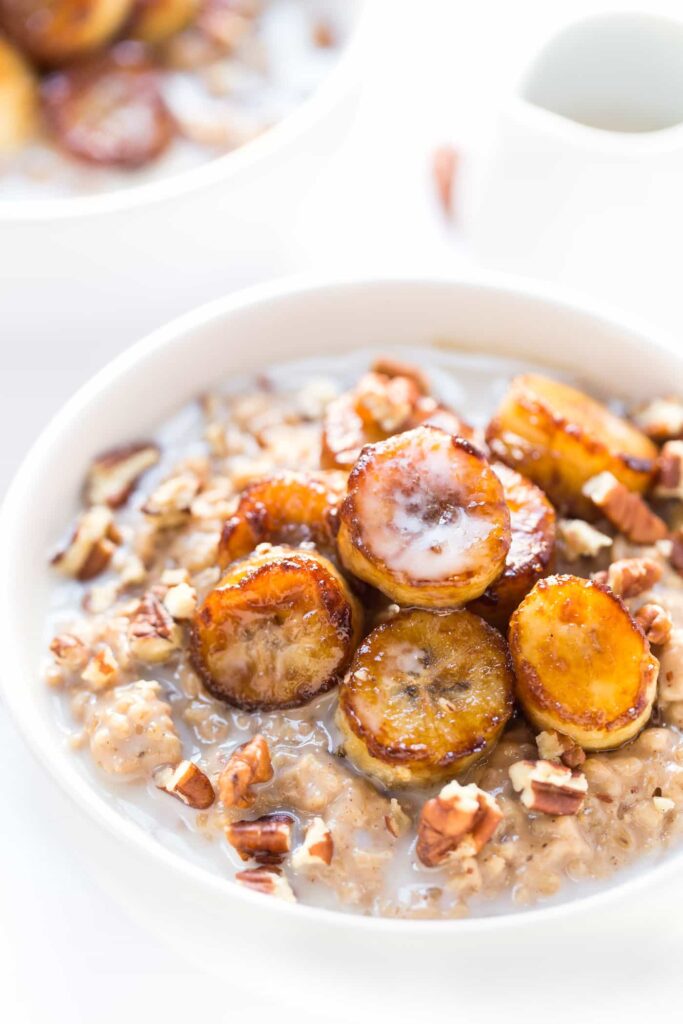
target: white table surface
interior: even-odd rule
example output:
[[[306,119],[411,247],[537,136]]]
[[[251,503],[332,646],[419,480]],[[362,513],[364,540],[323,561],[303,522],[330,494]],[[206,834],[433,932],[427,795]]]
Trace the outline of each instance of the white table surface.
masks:
[[[445,224],[430,187],[429,158],[435,145],[451,140],[469,153],[491,121],[494,109],[530,50],[559,20],[585,12],[616,8],[618,4],[559,0],[477,0],[476,5],[443,0],[389,2],[376,65],[368,69],[355,125],[304,210],[294,270],[371,271],[471,268],[473,262],[457,225]],[[74,810],[29,756],[0,705],[0,755],[3,771],[4,826],[0,846],[0,1019],[7,1022],[107,1022],[164,1018],[170,1024],[211,1014],[214,1019],[264,1021],[288,1019],[272,993],[232,996],[225,982],[202,975],[128,919],[81,865],[71,839]],[[547,984],[535,1013],[551,1020],[635,1020],[645,1013],[680,1014],[680,961],[683,949],[683,880],[674,887],[654,889],[632,906],[621,908],[614,922],[614,941],[593,950],[589,964],[584,957],[578,973],[559,971],[557,998],[551,999]],[[0,494],[31,440],[66,396],[114,353],[96,344],[79,349],[66,337],[53,338],[46,323],[42,364],[11,345],[11,324],[0,327],[0,439]],[[534,966],[516,960],[505,985],[488,985],[475,1006],[454,1000],[452,1011],[476,1012],[478,1021],[492,1020],[505,1009],[509,1020],[527,1017],[520,999],[510,1001],[510,984],[519,981],[533,1007]],[[622,936],[628,921],[634,926],[627,944]],[[676,10],[674,2],[657,4],[657,10]],[[425,1016],[436,1010],[425,994]],[[387,1022],[391,1017],[391,994],[387,994]],[[131,341],[122,329],[120,348]],[[654,259],[677,258],[673,250]],[[593,292],[600,298],[599,274]],[[337,1019],[328,1006],[325,1019]]]

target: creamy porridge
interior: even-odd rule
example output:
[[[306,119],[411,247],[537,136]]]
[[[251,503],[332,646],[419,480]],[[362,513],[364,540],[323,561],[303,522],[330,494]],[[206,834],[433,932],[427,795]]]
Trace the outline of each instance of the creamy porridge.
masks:
[[[683,826],[683,537],[683,405],[670,398],[627,411],[510,362],[434,352],[424,372],[410,360],[365,356],[292,364],[201,398],[150,438],[131,440],[95,459],[84,483],[83,506],[52,560],[55,576],[45,672],[60,726],[85,771],[118,809],[172,848],[226,878],[274,897],[382,916],[445,918],[501,912],[578,893],[675,842]]]
[[[0,0],[0,199],[68,195],[114,189],[183,170],[243,145],[282,119],[313,92],[333,66],[350,32],[354,7],[323,0],[78,0]]]

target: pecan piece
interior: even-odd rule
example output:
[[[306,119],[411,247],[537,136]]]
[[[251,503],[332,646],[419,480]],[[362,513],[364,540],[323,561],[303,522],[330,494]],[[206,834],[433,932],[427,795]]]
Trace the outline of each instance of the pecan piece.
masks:
[[[237,748],[232,754],[219,776],[218,785],[220,799],[226,807],[249,807],[253,800],[251,789],[253,785],[269,781],[273,776],[273,772],[269,749],[266,739],[260,733]]]
[[[88,684],[91,689],[100,690],[112,685],[117,680],[119,672],[119,666],[110,647],[103,643],[89,661],[81,675],[81,679]]]
[[[229,823],[225,828],[226,837],[243,861],[253,858],[261,864],[276,864],[281,862],[285,854],[290,852],[293,827],[293,820],[289,814],[279,812],[264,815],[254,820],[242,820]]]
[[[126,502],[140,478],[146,471],[158,462],[161,453],[156,445],[144,442],[131,444],[106,451],[94,459],[89,470],[86,482],[86,499],[90,505],[107,505],[112,508],[120,507]]]
[[[662,645],[667,643],[671,635],[673,624],[671,616],[664,608],[654,602],[649,602],[641,606],[635,614],[635,619],[642,629],[649,643],[653,645]]]
[[[658,498],[671,498],[683,500],[683,440],[673,440],[664,444],[658,460],[657,483],[654,492]]]
[[[170,587],[163,599],[163,604],[174,620],[184,620],[191,619],[195,613],[197,602],[197,597],[196,590],[189,584],[184,581]]]
[[[181,640],[181,632],[164,606],[155,594],[150,591],[143,596],[130,620],[128,631],[128,637],[132,655],[142,662],[153,663],[166,661],[179,647]]]
[[[404,834],[408,829],[410,825],[410,819],[396,799],[392,798],[390,802],[389,811],[384,818],[385,824],[388,831],[394,838],[398,838]]]
[[[542,760],[557,761],[572,769],[580,767],[586,761],[586,755],[581,747],[568,737],[553,730],[540,732],[536,738],[537,749]]]
[[[70,672],[77,672],[83,669],[88,662],[90,656],[90,652],[86,644],[73,634],[65,633],[54,637],[50,645],[50,650],[58,665]]]
[[[160,767],[154,774],[154,781],[158,788],[179,799],[189,807],[204,810],[211,806],[215,799],[215,793],[211,782],[207,775],[193,762],[188,760],[184,760],[174,767],[169,765]]]
[[[654,399],[636,411],[633,416],[634,422],[652,439],[660,442],[683,437],[683,402],[674,396]]]
[[[426,867],[441,865],[454,854],[462,852],[471,855],[478,853],[493,835],[502,817],[502,812],[494,798],[474,784],[463,786],[454,781],[445,786],[437,796],[427,801],[423,806],[418,823],[417,856]]]
[[[356,411],[366,425],[375,425],[386,433],[396,432],[407,426],[420,398],[420,392],[412,379],[403,376],[389,377],[376,373],[366,373],[357,384],[355,401]]]
[[[192,502],[200,490],[200,481],[196,475],[185,472],[173,477],[160,484],[148,498],[142,508],[144,515],[151,519],[159,529],[169,529],[184,525],[190,519]]]
[[[84,581],[94,578],[107,567],[121,538],[114,522],[111,510],[105,506],[93,506],[80,516],[67,547],[53,557],[52,564],[62,574]]]
[[[634,543],[649,544],[668,536],[668,529],[664,521],[651,510],[640,495],[631,491],[616,479],[612,473],[605,471],[589,479],[583,487],[583,492],[603,513],[618,530]]]
[[[294,853],[292,857],[292,867],[296,870],[304,869],[310,867],[329,866],[332,860],[334,849],[333,837],[323,818],[316,817],[306,831],[303,843]]]
[[[240,884],[255,891],[283,899],[288,902],[296,902],[296,898],[286,878],[278,870],[268,867],[261,867],[237,872],[234,879]]]
[[[545,760],[530,761],[524,760],[515,763],[509,767],[509,775],[514,789],[521,794],[521,802],[530,810],[555,816],[576,814],[582,807],[588,787],[586,778],[582,773],[573,771],[567,767]]]
[[[557,524],[558,538],[560,542],[564,556],[570,561],[575,561],[583,557],[597,557],[602,549],[611,547],[614,539],[581,519],[560,519]]]
[[[661,564],[649,558],[629,558],[616,561],[611,564],[606,572],[594,574],[594,579],[609,586],[613,593],[624,599],[632,598],[641,594],[648,590],[661,579],[663,572]]]

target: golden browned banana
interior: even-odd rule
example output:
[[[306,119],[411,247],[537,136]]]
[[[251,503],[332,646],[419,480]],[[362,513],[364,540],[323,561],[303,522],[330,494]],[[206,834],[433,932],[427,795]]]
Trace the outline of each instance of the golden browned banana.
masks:
[[[20,52],[8,41],[0,36],[0,152],[12,151],[22,145],[33,132],[36,126],[38,109],[38,90],[36,77]]]
[[[0,0],[0,23],[9,36],[14,39],[21,49],[38,62],[51,65],[59,65],[93,52],[109,42],[122,26],[132,9],[134,0]]]
[[[182,30],[191,23],[199,8],[198,0],[135,0],[134,8],[126,29],[127,35],[151,45],[155,45],[163,42]]]
[[[175,131],[174,121],[162,98],[156,76],[141,44],[131,41],[118,44],[108,53],[49,75],[42,88],[47,123],[60,146],[73,156],[89,163],[128,169],[137,168],[157,158],[167,148]]]
[[[389,787],[442,782],[463,771],[490,750],[512,714],[513,682],[505,640],[496,630],[468,611],[409,610],[398,613],[393,619],[373,630],[363,641],[341,686],[337,721],[343,735],[345,751],[356,767]]]
[[[636,428],[587,395],[563,383],[530,373],[515,378],[487,430],[487,440],[496,457],[517,469],[542,488],[554,504],[563,511],[584,517],[594,517],[595,509],[582,492],[583,485],[593,476],[607,470],[632,491],[644,492],[652,481],[657,451],[652,442]]]
[[[332,687],[347,668],[358,641],[361,625],[361,610],[344,581],[329,561],[314,552],[284,548],[269,548],[233,565],[215,588],[209,592],[196,613],[192,634],[192,660],[207,689],[225,702],[248,710],[297,707]]]
[[[242,492],[236,513],[224,524],[219,547],[219,563],[222,567],[247,554],[263,541],[294,545],[309,540],[321,547],[333,546],[336,533],[338,508],[346,491],[346,476],[342,473],[321,471],[317,473],[284,471],[253,482]]]
[[[567,575],[549,577],[538,582],[513,615],[510,624],[510,645],[517,681],[517,696],[526,715],[537,728],[557,731],[589,750],[609,749],[621,745],[639,732],[649,718],[656,690],[658,662],[651,654],[648,642],[622,602],[606,587],[586,579]]]
[[[502,573],[510,543],[510,516],[500,481],[481,454],[466,441],[432,427],[420,427],[364,449],[349,479],[347,496],[342,505],[338,541],[339,554],[346,568],[400,604],[428,607],[454,607],[478,597]]]
[[[502,575],[488,587],[484,594],[470,605],[471,610],[499,628],[505,628],[512,613],[536,582],[550,571],[554,560],[556,515],[553,508],[543,492],[523,476],[502,463],[492,464],[492,469],[501,481],[510,514],[511,530],[511,542]]]

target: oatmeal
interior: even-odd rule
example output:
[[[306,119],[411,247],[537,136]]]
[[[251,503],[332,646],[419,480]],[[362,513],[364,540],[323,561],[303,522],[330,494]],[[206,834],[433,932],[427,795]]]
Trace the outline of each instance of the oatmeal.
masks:
[[[266,896],[383,916],[439,918],[496,913],[581,892],[678,840],[683,829],[683,585],[676,555],[681,499],[671,466],[677,438],[648,436],[623,412],[521,366],[434,353],[428,374],[403,359],[349,358],[288,366],[200,399],[155,435],[98,455],[86,476],[82,507],[52,556],[55,584],[45,672],[57,715],[84,770],[129,815],[163,842],[226,878]]]

